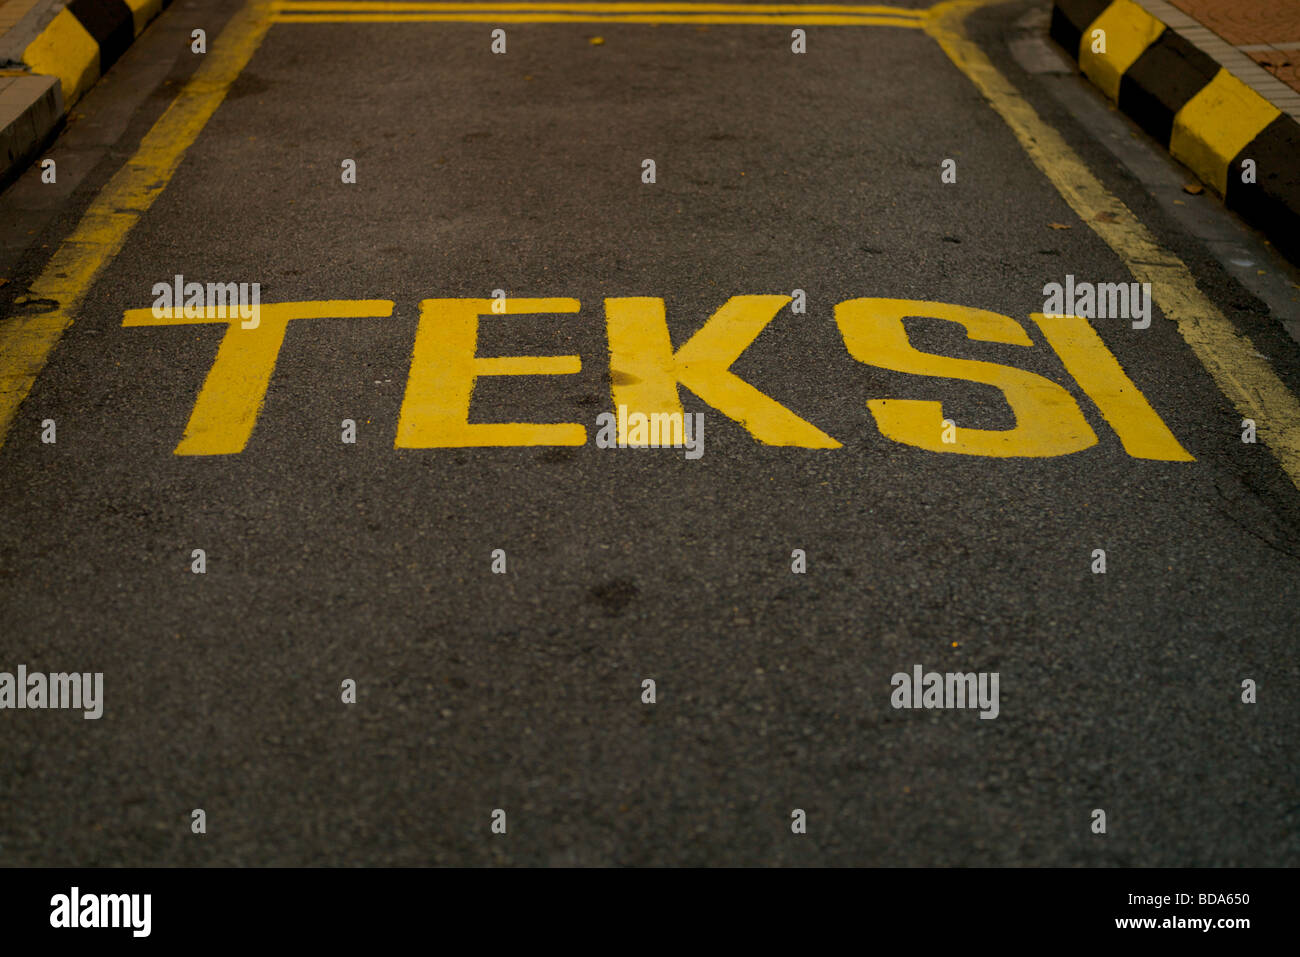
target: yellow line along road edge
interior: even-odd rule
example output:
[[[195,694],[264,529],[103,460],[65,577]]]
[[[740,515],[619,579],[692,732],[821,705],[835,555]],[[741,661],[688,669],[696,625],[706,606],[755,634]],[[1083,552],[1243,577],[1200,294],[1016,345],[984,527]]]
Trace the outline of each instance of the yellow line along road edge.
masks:
[[[253,0],[232,17],[195,73],[143,138],[137,151],[98,193],[72,233],[61,244],[28,291],[26,314],[16,315],[0,325],[0,447],[4,442],[19,408],[97,277],[122,247],[127,235],[164,189],[188,147],[192,144],[260,43],[271,22],[266,0]],[[41,302],[55,303],[43,308]],[[15,304],[21,314],[22,303]]]
[[[950,0],[926,11],[925,29],[1009,125],[1030,157],[1075,211],[1117,253],[1138,281],[1151,282],[1156,301],[1221,389],[1243,415],[1256,419],[1259,433],[1295,485],[1300,489],[1300,405],[1250,344],[1196,287],[1188,268],[1158,243],[1126,206],[1104,188],[1055,130],[1045,124],[963,31],[964,20],[972,11],[1003,0]],[[0,328],[0,446],[22,402],[97,276],[121,248],[129,231],[151,205],[258,46],[272,22],[270,3],[254,0],[232,18],[208,58],[144,138],[137,152],[97,195],[73,233],[60,246],[30,290],[28,300],[54,301],[58,305],[11,319]]]
[[[1164,248],[1119,198],[1110,193],[1056,131],[1043,121],[964,31],[964,21],[973,11],[1007,0],[949,0],[933,8],[924,28],[1014,132],[1023,149],[1076,213],[1111,247],[1138,281],[1151,283],[1153,298],[1221,390],[1243,416],[1255,420],[1259,437],[1270,449],[1293,484],[1300,489],[1300,403],[1253,346],[1198,288],[1188,268],[1175,254]]]
[[[92,285],[122,247],[130,231],[164,189],[187,150],[224,99],[229,88],[252,57],[274,20],[273,11],[280,5],[266,0],[252,0],[228,22],[200,67],[144,137],[135,154],[98,193],[71,234],[59,246],[22,301],[15,304],[17,313],[0,324],[0,448],[4,444],[19,410],[64,332],[72,323]],[[855,11],[885,10],[900,17],[898,25],[919,25],[926,12],[889,7],[844,5]],[[618,3],[598,5],[621,9],[642,6]],[[687,5],[669,3],[657,9]],[[714,4],[718,9],[731,8],[729,4]],[[832,9],[842,5],[818,5]],[[518,4],[500,4],[504,9]]]

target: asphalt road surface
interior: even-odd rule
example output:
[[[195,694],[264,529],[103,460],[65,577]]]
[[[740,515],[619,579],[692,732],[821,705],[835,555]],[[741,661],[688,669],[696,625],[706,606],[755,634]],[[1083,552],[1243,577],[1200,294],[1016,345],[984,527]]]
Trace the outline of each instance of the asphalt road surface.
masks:
[[[1167,202],[1115,155],[1142,141],[1081,77],[1027,67],[1014,42],[1047,33],[1042,2],[841,16],[853,22],[736,22],[706,9],[586,23],[479,12],[475,21],[364,17],[367,3],[344,4],[323,21],[231,0],[177,0],[84,101],[54,147],[57,183],[32,170],[3,194],[5,380],[33,354],[12,331],[52,344],[8,423],[0,453],[0,671],[103,673],[102,717],[46,708],[0,710],[0,863],[7,865],[1295,865],[1300,859],[1296,630],[1300,622],[1300,422],[1287,416],[1300,390],[1294,275],[1267,258],[1233,271],[1203,237],[1236,228],[1208,195]],[[1043,320],[1045,283],[1129,283],[1152,262],[1143,236],[1162,251],[1150,319]],[[703,449],[600,447],[601,413],[674,410],[703,414]],[[150,313],[175,276],[201,283],[259,283],[260,323]],[[893,675],[923,672],[999,675],[997,709],[898,708]],[[1278,281],[1292,296],[1272,303],[1242,276]]]

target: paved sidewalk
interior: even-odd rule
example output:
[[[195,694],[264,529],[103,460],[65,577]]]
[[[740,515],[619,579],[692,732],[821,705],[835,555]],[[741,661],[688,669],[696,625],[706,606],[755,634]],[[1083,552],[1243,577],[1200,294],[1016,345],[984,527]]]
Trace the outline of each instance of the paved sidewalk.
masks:
[[[1076,59],[1083,73],[1127,114],[1243,217],[1265,233],[1284,255],[1300,264],[1300,96],[1293,57],[1300,55],[1300,0],[1175,0],[1054,0],[1051,36]]]
[[[0,36],[6,34],[17,25],[36,4],[37,0],[0,0]]]
[[[1244,2],[1240,0],[1173,0],[1173,5],[1230,45],[1244,53],[1279,79],[1300,93],[1300,0],[1269,0],[1265,2]]]

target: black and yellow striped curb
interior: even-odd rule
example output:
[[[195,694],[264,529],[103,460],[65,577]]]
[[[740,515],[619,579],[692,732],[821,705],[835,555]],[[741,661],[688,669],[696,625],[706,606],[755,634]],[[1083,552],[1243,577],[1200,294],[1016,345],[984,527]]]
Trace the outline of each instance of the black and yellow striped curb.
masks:
[[[58,77],[61,82],[65,112],[75,103],[123,53],[170,0],[71,0],[24,50],[23,61],[33,73]]]
[[[1054,0],[1050,36],[1077,60],[1083,73],[1126,113],[1250,223],[1263,231],[1286,257],[1300,264],[1300,123],[1219,64],[1216,59],[1132,0]]]
[[[73,105],[104,74],[171,0],[73,0],[58,10],[22,50],[21,60],[31,73],[14,77],[1,93],[6,100],[0,104],[0,185],[19,174],[53,135]]]

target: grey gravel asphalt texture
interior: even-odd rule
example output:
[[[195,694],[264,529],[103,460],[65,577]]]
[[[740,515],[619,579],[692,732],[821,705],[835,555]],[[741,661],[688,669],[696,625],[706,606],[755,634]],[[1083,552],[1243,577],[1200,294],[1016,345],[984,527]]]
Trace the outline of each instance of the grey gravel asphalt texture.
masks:
[[[508,54],[490,55],[487,24],[276,24],[90,296],[27,399],[0,454],[0,670],[103,671],[106,713],[0,711],[0,865],[1285,865],[1300,862],[1299,709],[1300,497],[1265,446],[1240,442],[1240,418],[1169,322],[1096,324],[1103,338],[1195,463],[1132,459],[1047,350],[972,342],[949,322],[910,320],[918,349],[1023,366],[1071,387],[1101,439],[1086,452],[1039,460],[938,455],[886,440],[865,405],[871,397],[936,398],[964,427],[1010,428],[1015,420],[996,388],[885,372],[854,361],[834,325],[833,305],[860,295],[935,300],[1025,317],[1043,308],[1042,286],[1067,274],[1127,281],[1122,262],[1073,212],[938,45],[918,29],[811,27],[804,57],[780,27],[510,24]],[[579,314],[484,322],[480,355],[580,354],[579,375],[493,378],[475,389],[473,421],[594,421],[611,403],[604,297],[662,296],[678,344],[732,295],[808,291],[807,314],[781,312],[733,371],[844,444],[833,450],[768,447],[684,389],[683,407],[706,415],[705,452],[547,448],[396,449],[393,442],[422,298],[489,296],[498,287],[512,295],[579,298]],[[379,298],[397,302],[390,320],[313,320],[291,325],[251,442],[238,456],[173,455],[222,335],[221,327],[121,328],[123,310],[152,305],[151,287],[174,276],[260,282],[263,301]],[[0,297],[3,316],[195,67],[183,38],[198,24],[215,37],[234,0],[179,0],[84,103],[64,139],[149,78],[117,136],[33,236],[16,208],[28,180],[0,199],[7,242],[26,248]],[[1298,392],[1300,351],[1256,301],[1179,229],[1006,54],[1008,27],[1034,3],[981,12],[971,33],[1019,90],[1196,276],[1200,286]],[[913,668],[1000,673],[1000,714],[892,709],[890,676]],[[355,446],[339,442],[341,419],[360,424]],[[958,184],[940,183],[939,163],[957,159]],[[342,158],[357,159],[358,183],[340,183]],[[1258,682],[1259,704],[1240,703],[1242,679]],[[207,551],[207,574],[190,573],[191,549]],[[355,706],[339,701],[343,678],[359,683]],[[57,445],[39,442],[44,418],[58,422]],[[207,812],[207,834],[190,833],[191,809]],[[793,808],[807,811],[808,834],[791,834]],[[1092,549],[1107,549],[1107,574],[1091,573]],[[495,808],[507,810],[508,834],[489,832]],[[808,573],[791,574],[792,549],[807,551]],[[490,573],[494,548],[508,553],[508,574]],[[656,159],[657,183],[641,183],[641,159]],[[642,679],[657,681],[657,704],[641,703]],[[1107,811],[1107,834],[1091,833],[1092,809]]]

